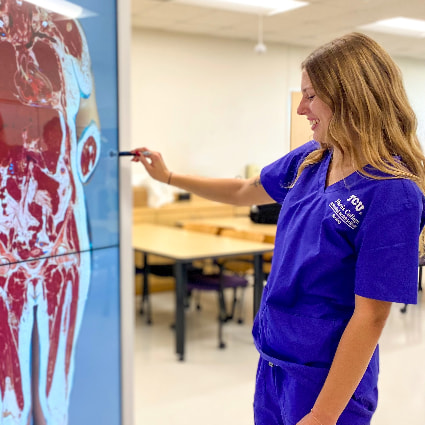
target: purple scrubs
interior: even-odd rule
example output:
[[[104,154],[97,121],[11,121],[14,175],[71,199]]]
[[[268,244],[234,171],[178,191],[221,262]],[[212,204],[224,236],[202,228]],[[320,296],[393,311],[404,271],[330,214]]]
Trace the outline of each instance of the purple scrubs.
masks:
[[[355,173],[329,187],[325,187],[327,172],[332,153],[327,152],[320,163],[307,167],[302,173],[293,188],[289,189],[304,158],[319,147],[318,143],[311,141],[261,170],[261,182],[268,194],[282,206],[278,224],[272,268],[254,324],[253,333],[255,344],[260,353],[254,407],[256,425],[294,425],[310,411],[324,383],[340,339],[355,308],[355,295],[380,300],[403,303],[417,303],[418,239],[425,220],[424,208],[425,199],[417,185],[410,180],[400,179],[374,179]],[[377,348],[362,380],[339,420],[337,425],[368,425],[376,408],[379,361]],[[370,167],[369,171],[378,176],[384,175]]]

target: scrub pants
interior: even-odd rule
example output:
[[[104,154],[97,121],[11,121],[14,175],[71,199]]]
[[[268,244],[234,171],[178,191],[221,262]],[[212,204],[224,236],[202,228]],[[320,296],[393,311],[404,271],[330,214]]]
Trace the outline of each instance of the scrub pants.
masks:
[[[254,413],[255,425],[296,425],[303,417],[309,413],[314,404],[326,378],[328,370],[326,369],[288,363],[277,366],[260,357],[257,373],[254,401]],[[369,425],[377,404],[377,387],[360,393],[359,388],[350,400],[346,408],[338,420],[337,425]]]

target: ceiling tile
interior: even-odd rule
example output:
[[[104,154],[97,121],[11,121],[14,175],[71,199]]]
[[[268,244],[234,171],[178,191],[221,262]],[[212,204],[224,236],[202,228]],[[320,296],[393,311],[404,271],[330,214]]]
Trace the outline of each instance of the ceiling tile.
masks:
[[[402,2],[398,0],[358,0],[354,1],[342,0],[310,0],[310,5],[300,9],[263,18],[264,42],[275,42],[310,47],[314,47],[335,37],[353,31],[358,31],[360,26],[381,19],[397,16],[402,16],[425,19],[425,0],[409,0]],[[176,31],[192,34],[201,34],[219,37],[253,40],[257,39],[258,23],[258,18],[254,15],[186,5],[164,0],[133,0],[132,8],[133,18],[133,26],[137,27],[158,29],[166,31]],[[368,32],[392,54],[399,54],[404,51],[406,56],[425,59],[424,44],[423,40],[384,34],[373,34]]]

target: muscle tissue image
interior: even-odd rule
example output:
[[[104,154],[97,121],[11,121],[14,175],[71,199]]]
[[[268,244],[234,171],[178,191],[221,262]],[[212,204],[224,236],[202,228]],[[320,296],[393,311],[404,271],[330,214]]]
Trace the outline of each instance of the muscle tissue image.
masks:
[[[90,255],[82,255],[89,245],[87,216],[83,188],[95,169],[100,153],[100,133],[88,47],[81,27],[78,22],[19,0],[0,0],[0,364],[0,424],[9,425],[48,424],[60,425],[68,423],[68,407],[74,367],[74,351],[90,282]]]

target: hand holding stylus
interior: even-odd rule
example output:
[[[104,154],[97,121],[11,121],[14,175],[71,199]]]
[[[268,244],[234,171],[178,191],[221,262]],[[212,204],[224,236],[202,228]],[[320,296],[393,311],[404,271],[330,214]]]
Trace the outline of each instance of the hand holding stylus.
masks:
[[[144,166],[150,176],[156,180],[165,183],[170,184],[172,174],[166,166],[160,153],[152,151],[145,147],[143,147],[130,151],[134,155],[132,159],[133,162],[141,162]]]

